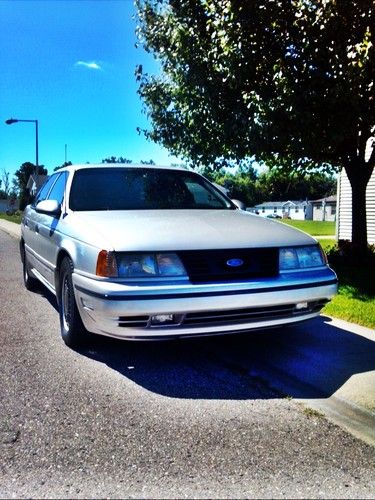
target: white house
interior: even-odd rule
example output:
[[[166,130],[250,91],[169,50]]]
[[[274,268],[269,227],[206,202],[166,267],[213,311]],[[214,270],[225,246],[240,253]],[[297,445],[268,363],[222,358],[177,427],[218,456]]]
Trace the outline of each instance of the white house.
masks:
[[[18,210],[19,206],[19,200],[13,199],[6,199],[8,200],[1,199],[0,202],[0,213],[5,213],[9,210],[13,211],[14,210]]]
[[[343,169],[338,178],[338,193],[337,197],[338,201],[337,214],[337,224],[336,231],[338,240],[351,240],[352,234],[352,192],[350,183],[345,171]],[[374,170],[367,186],[366,195],[367,230],[368,243],[375,244],[375,172]]]
[[[312,219],[315,221],[336,221],[337,196],[330,196],[328,197],[311,201],[312,209]]]
[[[44,175],[34,174],[30,175],[30,176],[28,181],[26,187],[29,191],[30,195],[34,196],[40,188],[44,183],[48,176]]]
[[[255,206],[251,211],[265,217],[273,217],[288,218],[296,220],[303,220],[312,218],[312,207],[309,201],[289,201],[291,200],[283,202],[281,201],[275,202],[265,202],[261,204]]]

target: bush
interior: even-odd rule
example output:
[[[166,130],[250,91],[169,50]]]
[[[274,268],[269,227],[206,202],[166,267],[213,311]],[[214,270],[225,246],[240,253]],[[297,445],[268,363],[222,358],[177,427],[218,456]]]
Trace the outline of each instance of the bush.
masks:
[[[367,249],[364,252],[355,245],[350,240],[339,240],[338,245],[330,249],[325,250],[330,264],[335,267],[337,266],[354,267],[365,267],[370,266],[375,267],[375,245],[368,245]]]

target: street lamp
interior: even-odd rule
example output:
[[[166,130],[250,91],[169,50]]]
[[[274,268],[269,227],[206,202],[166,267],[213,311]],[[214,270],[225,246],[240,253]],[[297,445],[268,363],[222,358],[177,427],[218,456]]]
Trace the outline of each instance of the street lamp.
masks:
[[[38,158],[38,120],[17,119],[12,118],[8,119],[4,122],[8,125],[11,125],[18,122],[28,122],[35,123],[36,141],[36,175],[38,175],[38,165],[39,167]]]

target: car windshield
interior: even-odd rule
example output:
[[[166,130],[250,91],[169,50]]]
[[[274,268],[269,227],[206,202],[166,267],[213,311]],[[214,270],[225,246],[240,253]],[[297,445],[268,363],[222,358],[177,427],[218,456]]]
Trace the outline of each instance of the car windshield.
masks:
[[[75,211],[124,210],[173,209],[231,209],[235,208],[233,204],[213,186],[202,177],[193,173],[175,170],[144,168],[139,167],[123,168],[105,167],[101,168],[86,168],[75,172],[70,193],[70,208]]]

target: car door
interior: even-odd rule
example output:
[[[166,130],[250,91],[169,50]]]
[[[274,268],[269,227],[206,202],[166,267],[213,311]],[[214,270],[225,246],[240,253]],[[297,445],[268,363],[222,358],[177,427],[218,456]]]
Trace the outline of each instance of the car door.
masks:
[[[23,220],[23,234],[22,234],[25,245],[25,250],[27,253],[27,259],[31,266],[40,272],[42,266],[40,258],[40,240],[39,227],[41,215],[36,212],[35,207],[41,201],[45,200],[52,186],[56,180],[56,176],[51,176],[44,184],[37,193],[33,202],[25,210]]]
[[[57,215],[43,214],[39,214],[39,231],[40,241],[39,250],[42,263],[42,266],[40,271],[42,275],[53,288],[54,286],[54,274],[56,262],[56,258],[58,251],[59,243],[61,239],[61,234],[60,230],[62,214]],[[47,196],[46,200],[55,200],[62,206],[64,201],[67,173],[62,171],[57,177],[52,187]]]

